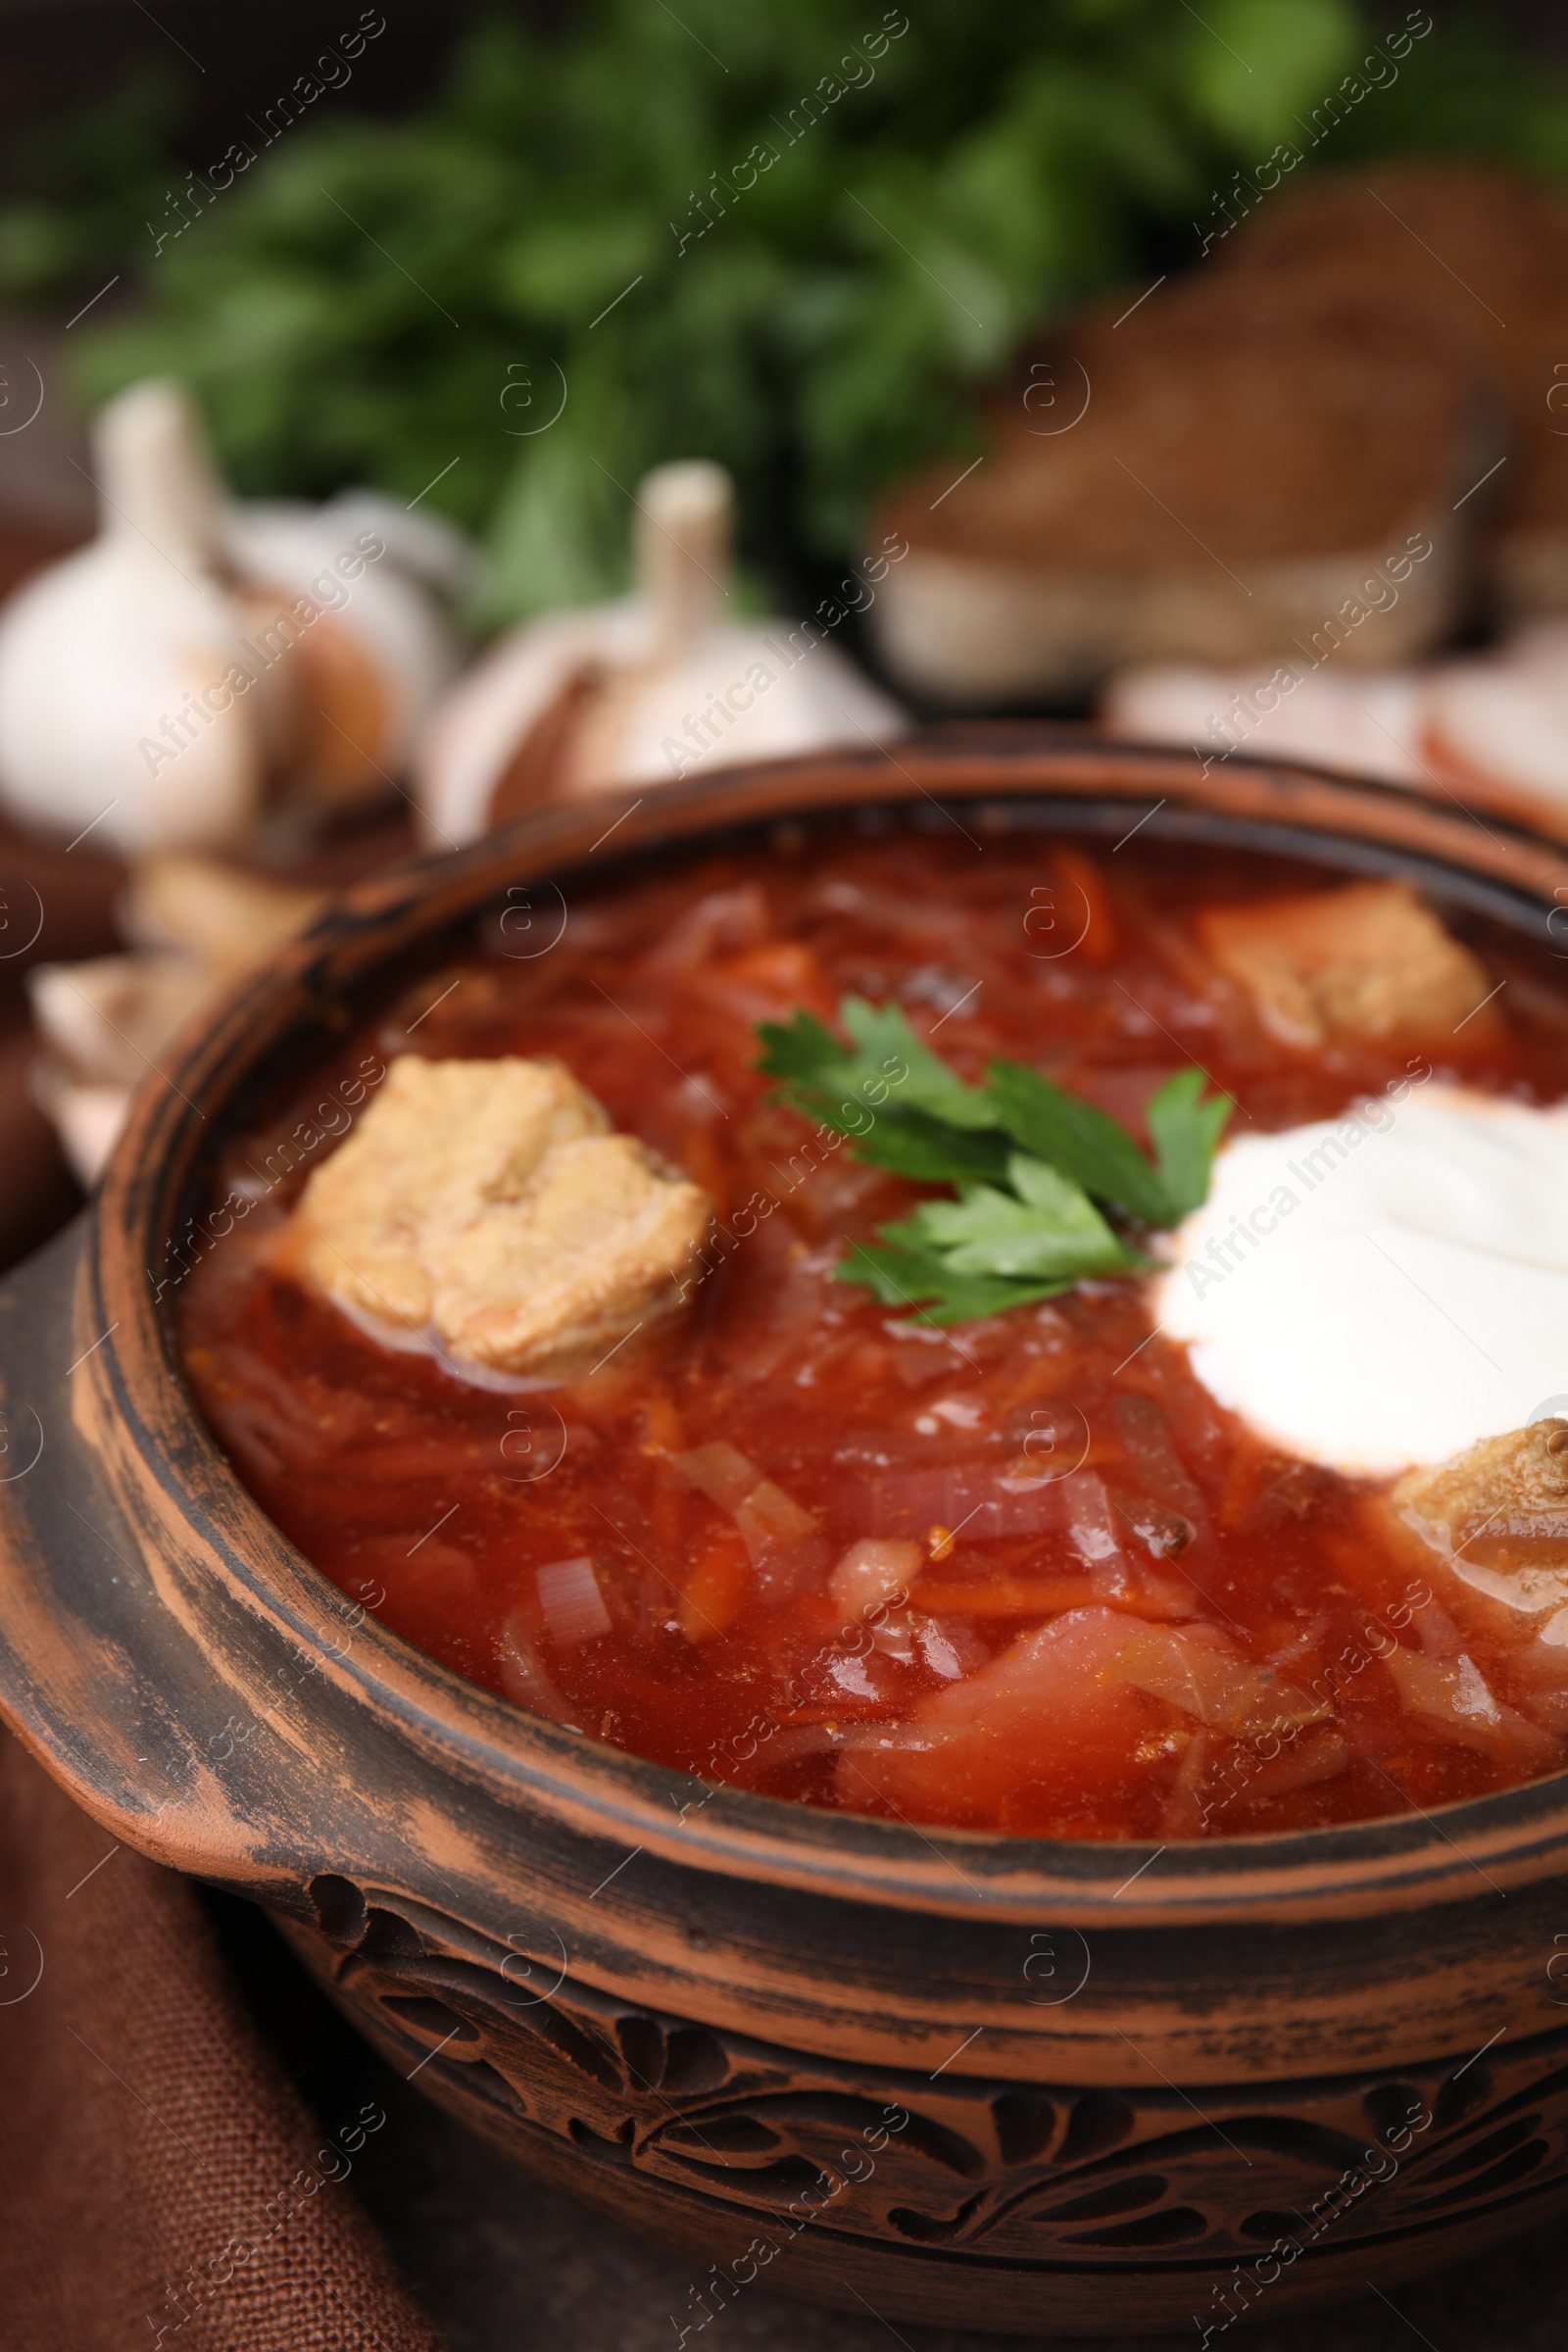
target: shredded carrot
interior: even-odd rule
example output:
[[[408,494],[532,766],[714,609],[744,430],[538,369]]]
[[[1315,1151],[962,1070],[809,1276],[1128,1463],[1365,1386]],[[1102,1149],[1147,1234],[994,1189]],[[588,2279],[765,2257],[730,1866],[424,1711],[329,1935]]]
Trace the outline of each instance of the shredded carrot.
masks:
[[[711,977],[731,989],[774,999],[781,1012],[790,1012],[803,1005],[828,1016],[837,1008],[837,994],[812,948],[799,941],[777,941],[763,944],[714,964]]]
[[[1087,927],[1076,951],[1095,967],[1105,967],[1114,958],[1119,943],[1119,930],[1106,887],[1096,862],[1082,851],[1064,846],[1056,851],[1054,861],[1061,876],[1083,896],[1088,911]]]
[[[724,1632],[737,1615],[748,1591],[750,1562],[738,1532],[728,1528],[717,1535],[700,1554],[685,1580],[677,1614],[682,1632],[695,1643],[704,1643]]]
[[[643,1449],[650,1453],[678,1452],[684,1449],[686,1442],[683,1423],[679,1411],[665,1387],[658,1382],[651,1384],[639,1410]]]
[[[707,1191],[713,1202],[716,1215],[722,1221],[731,1206],[732,1167],[722,1148],[709,1127],[693,1124],[681,1137],[677,1156],[683,1171]]]

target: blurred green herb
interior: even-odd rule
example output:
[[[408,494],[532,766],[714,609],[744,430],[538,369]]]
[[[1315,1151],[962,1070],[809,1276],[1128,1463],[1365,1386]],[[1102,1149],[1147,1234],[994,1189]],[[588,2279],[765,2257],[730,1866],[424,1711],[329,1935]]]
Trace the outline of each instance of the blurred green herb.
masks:
[[[1151,250],[1197,258],[1192,225],[1228,172],[1256,165],[1403,15],[1343,0],[1206,0],[1201,12],[1152,0],[926,0],[908,16],[871,0],[684,0],[678,15],[641,0],[597,0],[549,37],[497,23],[463,37],[448,87],[421,113],[394,123],[355,118],[335,93],[288,127],[234,125],[249,165],[191,174],[171,159],[168,94],[148,89],[38,141],[11,176],[21,193],[0,214],[0,300],[85,299],[114,271],[138,300],[125,323],[84,322],[79,389],[92,400],[152,369],[180,373],[204,401],[224,465],[247,494],[320,494],[357,479],[413,500],[448,465],[429,501],[482,535],[491,555],[483,619],[612,592],[625,577],[627,500],[645,466],[673,456],[710,455],[734,469],[757,537],[812,560],[853,554],[877,490],[924,460],[978,451],[972,389],[995,377],[1025,331],[1059,306],[1146,268]],[[1473,146],[1549,170],[1568,170],[1568,102],[1562,74],[1446,19],[1313,156],[1315,163],[1392,147]]]
[[[847,1043],[814,1016],[801,1010],[789,1024],[761,1024],[760,1069],[781,1081],[779,1096],[799,1112],[850,1137],[858,1158],[919,1181],[954,1183],[957,1200],[923,1201],[907,1219],[879,1228],[875,1245],[855,1245],[836,1269],[836,1279],[871,1288],[883,1304],[929,1308],[929,1320],[947,1324],[1050,1298],[1088,1275],[1137,1271],[1152,1262],[1108,1221],[1105,1212],[1152,1226],[1172,1226],[1207,1197],[1213,1153],[1233,1104],[1223,1096],[1204,1097],[1206,1074],[1197,1067],[1177,1073],[1152,1096],[1146,1115],[1154,1151],[1151,1160],[1118,1120],[1026,1065],[996,1058],[982,1086],[967,1085],[918,1037],[900,1008],[847,996],[838,1010]]]

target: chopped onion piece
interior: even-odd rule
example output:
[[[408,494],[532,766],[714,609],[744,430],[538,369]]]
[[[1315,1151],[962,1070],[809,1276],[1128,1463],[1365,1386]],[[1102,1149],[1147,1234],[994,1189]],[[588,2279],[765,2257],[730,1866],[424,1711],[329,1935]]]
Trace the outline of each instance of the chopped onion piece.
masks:
[[[833,1572],[832,1596],[846,1623],[855,1623],[875,1605],[901,1592],[906,1595],[924,1565],[920,1546],[906,1540],[870,1538],[856,1542],[844,1552]]]
[[[732,1515],[755,1566],[765,1566],[795,1552],[815,1536],[816,1520],[734,1446],[725,1442],[714,1442],[669,1457],[676,1470],[695,1488]]]
[[[500,1677],[505,1694],[520,1707],[551,1720],[568,1724],[572,1708],[560,1691],[541,1659],[524,1612],[514,1608],[507,1617],[498,1642]]]
[[[1103,1482],[1094,1472],[1076,1471],[1060,1482],[1063,1500],[1067,1506],[1067,1528],[1076,1550],[1091,1564],[1117,1561],[1123,1557],[1119,1533]]]
[[[912,1723],[871,1722],[845,1728],[834,1733],[833,1743],[836,1748],[854,1751],[884,1749],[912,1752],[924,1752],[939,1744],[930,1735]]]
[[[922,1658],[929,1669],[948,1681],[960,1679],[964,1671],[964,1665],[950,1635],[930,1617],[913,1618],[916,1642]]]
[[[1337,1725],[1327,1723],[1305,1729],[1294,1740],[1282,1745],[1277,1755],[1251,1763],[1237,1800],[1243,1802],[1275,1797],[1339,1777],[1348,1767],[1350,1751],[1348,1740]]]
[[[1164,1838],[1193,1838],[1200,1836],[1206,1822],[1207,1810],[1203,1795],[1208,1760],[1207,1733],[1200,1731],[1190,1740],[1181,1757],[1176,1774],[1161,1808],[1160,1833]]]
[[[1456,1575],[1471,1587],[1518,1613],[1542,1613],[1551,1609],[1563,1614],[1563,1605],[1568,1599],[1568,1568],[1560,1564],[1527,1564],[1507,1572],[1456,1554],[1449,1561]]]
[[[763,1551],[796,1545],[815,1532],[815,1518],[773,1482],[764,1479],[755,1486],[734,1511],[735,1520],[755,1559]]]
[[[832,1659],[827,1669],[828,1679],[838,1690],[849,1696],[886,1703],[885,1696],[871,1677],[863,1658],[840,1656]]]
[[[912,1664],[916,1654],[914,1623],[910,1611],[905,1610],[897,1617],[886,1617],[875,1629],[873,1639],[878,1652],[903,1664]]]
[[[601,1592],[593,1562],[586,1554],[541,1566],[536,1575],[536,1587],[551,1640],[564,1646],[573,1647],[612,1631],[612,1619]]]
[[[826,1755],[883,1750],[924,1752],[937,1743],[914,1725],[884,1718],[855,1723],[826,1722],[783,1728],[773,1735],[755,1754],[724,1776],[731,1786],[748,1786],[763,1777],[765,1758],[766,1770]]]
[[[669,1456],[674,1466],[689,1484],[731,1514],[761,1482],[761,1473],[739,1449],[725,1442],[714,1442]]]
[[[1059,1482],[1069,1539],[1090,1571],[1096,1600],[1105,1604],[1138,1607],[1144,1578],[1122,1540],[1127,1524],[1114,1509],[1104,1484],[1096,1473],[1080,1470]]]
[[[1192,1520],[1159,1503],[1111,1488],[1109,1498],[1117,1513],[1142,1539],[1152,1556],[1159,1559],[1174,1559],[1194,1540],[1197,1530]]]

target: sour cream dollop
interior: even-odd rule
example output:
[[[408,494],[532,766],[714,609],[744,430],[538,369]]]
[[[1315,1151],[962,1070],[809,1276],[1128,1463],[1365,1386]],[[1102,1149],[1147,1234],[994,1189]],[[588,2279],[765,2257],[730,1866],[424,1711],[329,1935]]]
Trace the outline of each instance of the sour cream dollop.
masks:
[[[1167,1336],[1190,1343],[1193,1370],[1214,1397],[1285,1450],[1351,1475],[1383,1476],[1441,1460],[1568,1403],[1568,1104],[1546,1110],[1459,1089],[1403,1083],[1340,1117],[1264,1135],[1244,1128],[1217,1154],[1209,1199],[1174,1234],[1175,1263],[1153,1281],[1152,1310]]]

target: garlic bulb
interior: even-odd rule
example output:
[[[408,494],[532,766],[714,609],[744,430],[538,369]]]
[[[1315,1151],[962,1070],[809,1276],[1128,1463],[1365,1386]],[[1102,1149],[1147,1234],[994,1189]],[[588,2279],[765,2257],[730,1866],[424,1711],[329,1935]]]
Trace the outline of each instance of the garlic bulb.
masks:
[[[895,739],[908,727],[905,713],[826,639],[833,622],[739,618],[732,579],[732,487],[725,469],[704,461],[658,467],[640,485],[635,522],[639,590],[627,599],[527,622],[503,637],[459,684],[436,712],[416,765],[416,798],[431,841],[468,841],[540,802],[666,783],[687,775],[837,746],[858,748]]]
[[[95,540],[23,588],[0,612],[0,804],[29,827],[136,851],[165,843],[219,844],[240,840],[281,796],[316,811],[385,788],[457,658],[444,623],[419,578],[453,570],[455,545],[382,527],[383,510],[360,494],[320,510],[234,508],[216,472],[194,406],[176,384],[152,379],[117,396],[95,419],[92,440],[102,524]]]
[[[193,719],[187,714],[205,689],[239,665],[244,628],[221,578],[222,491],[173,388],[150,383],[121,397],[97,419],[93,451],[103,517],[98,538],[22,589],[0,614],[0,801],[26,824],[74,836],[92,826],[101,842],[131,848],[165,839],[219,842],[240,833],[260,809],[270,738],[279,725],[279,676],[261,676],[254,698]],[[150,759],[142,742],[158,741],[163,757]]]

